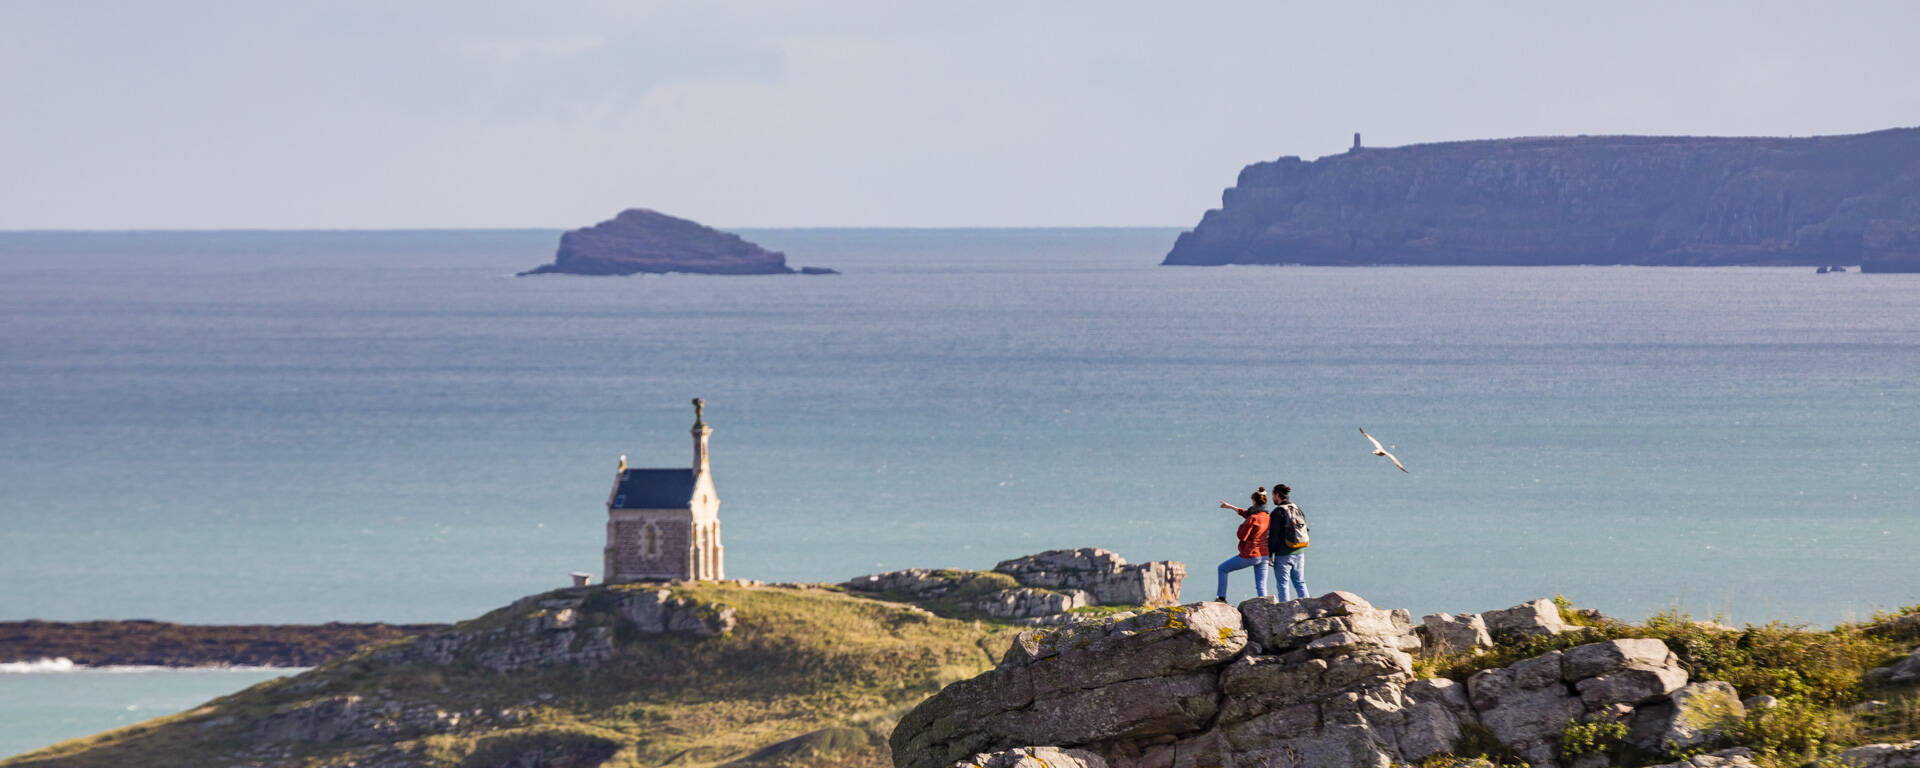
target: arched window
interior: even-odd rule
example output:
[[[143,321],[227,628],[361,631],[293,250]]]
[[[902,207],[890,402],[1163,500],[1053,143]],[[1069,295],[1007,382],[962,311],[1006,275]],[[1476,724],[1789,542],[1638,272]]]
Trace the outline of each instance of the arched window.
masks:
[[[644,526],[642,533],[642,541],[641,552],[643,558],[650,559],[658,558],[660,550],[660,534],[655,522],[649,521]]]

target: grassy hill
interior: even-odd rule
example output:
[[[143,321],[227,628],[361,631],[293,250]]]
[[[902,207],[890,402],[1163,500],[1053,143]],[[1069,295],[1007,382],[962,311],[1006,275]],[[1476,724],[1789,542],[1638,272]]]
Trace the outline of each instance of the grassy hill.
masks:
[[[683,615],[710,622],[729,608],[736,622],[724,634],[702,636],[693,631],[648,632],[633,617],[635,597],[661,589],[661,585],[616,585],[563,590],[527,598],[438,634],[375,645],[295,677],[264,683],[192,710],[0,761],[4,767],[265,765],[286,766],[732,766],[890,765],[884,740],[898,716],[946,683],[989,669],[1007,643],[1005,625],[943,618],[913,605],[846,595],[833,589],[693,584],[666,587]]]

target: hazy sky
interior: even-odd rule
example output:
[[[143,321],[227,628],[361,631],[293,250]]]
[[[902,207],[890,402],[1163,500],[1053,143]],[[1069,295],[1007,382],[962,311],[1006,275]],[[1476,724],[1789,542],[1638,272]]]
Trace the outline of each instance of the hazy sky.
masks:
[[[1246,163],[1286,155],[1318,156],[1343,151],[1358,130],[1372,146],[1546,133],[1829,134],[1920,124],[1920,3],[1293,3],[795,2],[121,2],[0,0],[0,228],[356,228],[581,226],[640,205],[722,226],[1192,225]]]

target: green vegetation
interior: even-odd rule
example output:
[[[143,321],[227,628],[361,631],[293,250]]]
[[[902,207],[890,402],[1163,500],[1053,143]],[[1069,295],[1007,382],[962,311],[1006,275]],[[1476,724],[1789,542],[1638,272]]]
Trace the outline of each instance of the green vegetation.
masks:
[[[464,664],[382,663],[375,655],[396,643],[370,647],[295,678],[271,681],[186,712],[2,761],[5,768],[270,763],[314,768],[342,765],[397,749],[447,768],[513,763],[518,756],[607,757],[609,766],[875,766],[891,765],[884,739],[899,716],[943,685],[990,669],[1007,642],[1006,626],[940,618],[909,607],[823,590],[701,584],[672,586],[673,594],[715,610],[721,602],[735,610],[738,623],[727,636],[642,635],[614,611],[624,586],[594,588],[580,608],[579,627],[614,627],[614,658],[595,665],[563,664],[503,674]],[[467,726],[432,735],[400,733],[397,741],[259,739],[261,717],[347,696],[467,715]],[[526,600],[454,627],[465,634],[512,627],[547,613]],[[246,751],[264,742],[277,745],[268,755]],[[558,758],[544,758],[539,764],[572,764]]]
[[[1476,652],[1416,658],[1416,675],[1464,680],[1480,670],[1502,667],[1547,652],[1610,639],[1644,637],[1663,639],[1695,681],[1718,680],[1732,684],[1742,698],[1768,694],[1779,701],[1773,708],[1755,708],[1730,728],[1731,744],[1754,749],[1763,765],[1797,766],[1858,744],[1920,739],[1920,685],[1889,686],[1867,680],[1866,671],[1905,657],[1920,641],[1920,606],[1875,616],[1867,622],[1822,629],[1776,623],[1735,629],[1716,622],[1697,621],[1678,611],[1664,612],[1636,625],[1575,610],[1564,598],[1556,598],[1564,619],[1580,628],[1560,635],[1521,641],[1507,640]],[[1559,746],[1563,757],[1614,751],[1624,731],[1604,722],[1570,722]],[[1657,755],[1620,755],[1620,763],[1641,765],[1677,757],[1670,753]],[[1484,755],[1497,764],[1507,762],[1501,755],[1464,743],[1460,755]],[[1867,701],[1885,701],[1883,706],[1855,709]]]
[[[1562,732],[1558,748],[1559,758],[1569,762],[1583,756],[1595,754],[1613,754],[1629,734],[1626,724],[1610,719],[1582,720],[1569,721]]]

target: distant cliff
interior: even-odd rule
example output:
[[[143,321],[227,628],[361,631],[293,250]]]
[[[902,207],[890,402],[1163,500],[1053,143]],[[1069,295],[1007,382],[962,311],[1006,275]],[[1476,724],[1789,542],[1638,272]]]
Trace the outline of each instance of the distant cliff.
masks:
[[[1908,233],[1920,226],[1920,127],[1856,135],[1806,138],[1742,138],[1621,136],[1524,138],[1358,149],[1308,162],[1292,156],[1250,165],[1194,229],[1180,236],[1164,265],[1281,264],[1350,265],[1381,264],[1491,265],[1612,264],[1661,265],[1736,265],[1913,264],[1920,254],[1888,250],[1911,239],[1870,233]]]
[[[792,274],[797,271],[787,266],[785,254],[767,250],[736,235],[647,209],[627,209],[608,221],[563,233],[554,262],[520,274],[529,275],[556,273],[586,275],[623,275],[672,272],[733,275]],[[809,267],[798,271],[810,274],[833,273],[833,270]]]

